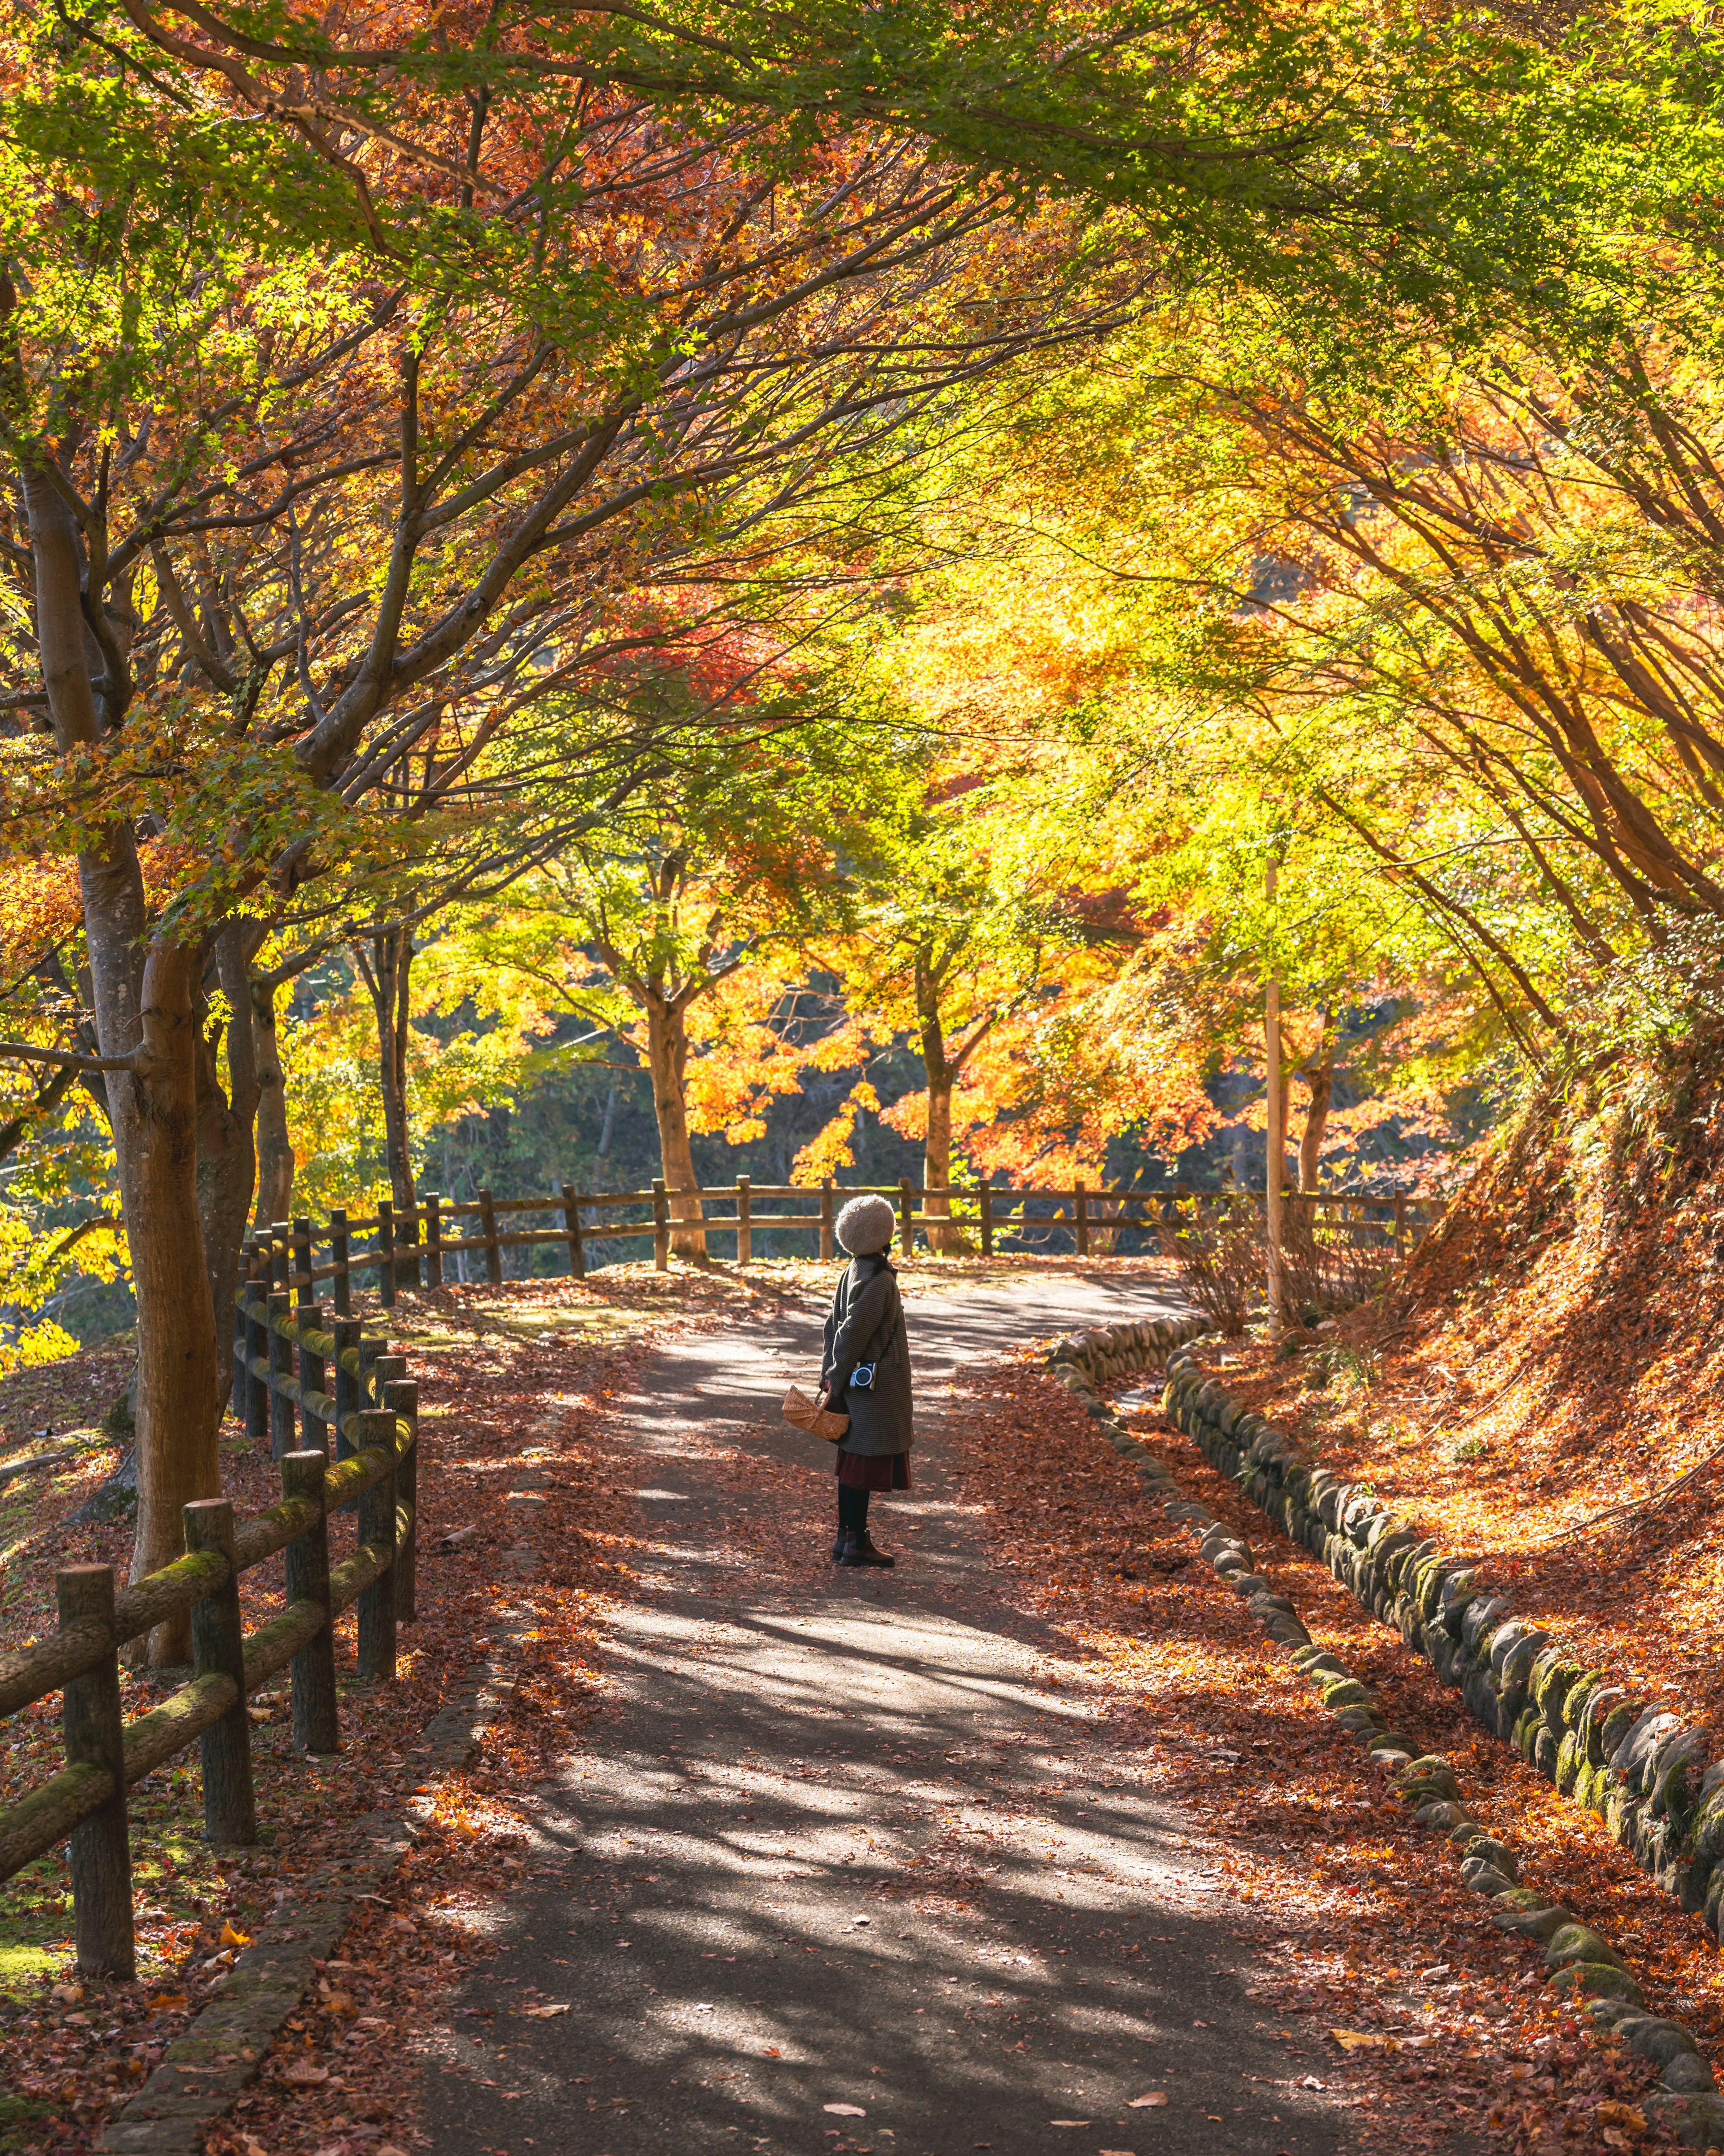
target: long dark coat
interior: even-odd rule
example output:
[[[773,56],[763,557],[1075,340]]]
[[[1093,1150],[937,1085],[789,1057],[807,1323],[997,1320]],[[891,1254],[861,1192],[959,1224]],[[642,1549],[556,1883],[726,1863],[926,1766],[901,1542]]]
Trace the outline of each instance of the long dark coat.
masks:
[[[895,1272],[883,1254],[854,1257],[839,1279],[825,1325],[821,1383],[829,1391],[828,1407],[851,1417],[843,1450],[863,1457],[885,1456],[907,1451],[913,1443],[911,1385],[906,1327]],[[876,1363],[875,1383],[871,1391],[851,1389],[848,1382],[856,1365],[873,1358]]]

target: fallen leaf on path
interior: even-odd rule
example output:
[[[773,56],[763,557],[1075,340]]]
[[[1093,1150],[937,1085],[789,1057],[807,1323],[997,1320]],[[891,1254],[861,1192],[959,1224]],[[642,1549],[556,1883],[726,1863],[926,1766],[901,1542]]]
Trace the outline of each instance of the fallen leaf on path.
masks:
[[[528,2006],[521,2010],[524,2015],[531,2018],[548,2018],[567,2014],[572,2010],[569,2003],[554,2003]]]
[[[1049,2122],[1050,2125],[1058,2128],[1081,2128],[1088,2126],[1092,2123],[1087,2120],[1065,2119],[1055,2119]]]
[[[290,2083],[306,2086],[320,2084],[329,2081],[331,2070],[308,2061],[295,2061],[285,2071],[283,2078]]]
[[[1359,2032],[1333,2029],[1328,2033],[1344,2051],[1370,2048],[1391,2048],[1396,2040],[1383,2033]]]
[[[220,1936],[221,1947],[231,1948],[242,1948],[252,1943],[250,1935],[236,1929],[231,1922],[224,1922]]]
[[[829,2114],[858,2118],[865,2117],[866,2113],[864,2107],[851,2104],[839,2102],[824,2105],[822,2110]]]
[[[1593,2114],[1604,2124],[1624,2128],[1636,2133],[1644,2132],[1645,2125],[1644,2113],[1637,2107],[1614,2100],[1599,2102]]]
[[[1126,2107],[1130,2108],[1166,2106],[1170,2102],[1166,2092],[1152,2091],[1129,2101]]]

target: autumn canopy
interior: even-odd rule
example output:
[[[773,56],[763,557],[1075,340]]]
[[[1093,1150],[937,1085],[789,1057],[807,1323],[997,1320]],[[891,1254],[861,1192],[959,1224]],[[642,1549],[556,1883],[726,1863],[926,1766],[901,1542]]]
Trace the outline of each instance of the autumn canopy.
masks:
[[[420,1195],[669,1185],[680,1254],[704,1258],[700,1184],[916,1179],[943,1250],[952,1183],[1262,1188],[1270,1156],[1295,1188],[1443,1188],[1524,1088],[1712,980],[1724,932],[1724,524],[1717,239],[1724,218],[1716,32],[1663,13],[1440,16],[1377,5],[901,4],[411,7],[101,0],[80,13],[19,4],[0,31],[0,1367],[136,1322],[140,1573],[176,1554],[182,1503],[213,1491],[237,1262],[251,1224]]]

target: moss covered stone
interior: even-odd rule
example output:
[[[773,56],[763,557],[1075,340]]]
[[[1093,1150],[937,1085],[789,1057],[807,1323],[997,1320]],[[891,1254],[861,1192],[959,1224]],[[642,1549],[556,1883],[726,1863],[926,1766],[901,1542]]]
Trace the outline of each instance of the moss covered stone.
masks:
[[[1545,1952],[1547,1963],[1554,1968],[1576,1962],[1623,1967],[1620,1956],[1596,1933],[1583,1924],[1571,1922],[1553,1933],[1547,1942]]]
[[[1578,1998],[1606,1998],[1624,2000],[1636,2005],[1644,2005],[1644,1996],[1635,1979],[1620,1967],[1608,1963],[1594,1964],[1575,1962],[1562,1966],[1550,1978],[1550,1988]]]

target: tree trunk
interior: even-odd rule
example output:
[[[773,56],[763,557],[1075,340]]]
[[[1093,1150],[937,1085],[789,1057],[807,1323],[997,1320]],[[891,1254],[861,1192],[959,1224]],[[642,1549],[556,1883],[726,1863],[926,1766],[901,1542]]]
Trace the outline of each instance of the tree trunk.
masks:
[[[960,1255],[969,1247],[962,1229],[950,1220],[951,1149],[952,1080],[942,1069],[937,1079],[931,1065],[928,1071],[926,1132],[925,1143],[924,1199],[925,1229],[931,1249],[940,1255]]]
[[[257,1209],[254,1224],[259,1230],[290,1217],[296,1163],[289,1136],[284,1076],[280,1060],[275,986],[253,978],[249,984],[250,1029],[254,1048],[257,1093]]]
[[[198,1068],[200,1040],[193,1004],[200,973],[193,951],[166,938],[151,942],[141,866],[131,825],[121,819],[87,829],[78,862],[95,1030],[103,1058],[131,1058],[131,1067],[105,1075],[138,1314],[137,1434],[139,1510],[131,1576],[134,1581],[182,1553],[182,1507],[219,1494],[214,1314],[198,1202]],[[80,537],[69,505],[41,466],[25,465],[20,474],[30,529],[38,648],[57,745],[64,753],[96,741],[120,695],[84,616]],[[190,1650],[189,1616],[156,1628],[149,1656],[157,1666],[185,1659]]]
[[[218,1417],[232,1391],[232,1358],[220,1350],[231,1336],[239,1255],[252,1201],[256,1168],[254,1130],[259,1097],[248,1006],[247,929],[237,922],[222,930],[217,942],[218,977],[231,1014],[225,1035],[228,1084],[224,1094],[219,1075],[217,1041],[204,1033],[199,1045],[198,1065],[197,1191],[217,1343],[217,1409]]]
[[[110,1096],[138,1319],[138,1523],[130,1578],[135,1582],[183,1554],[182,1509],[192,1500],[220,1496],[215,1317],[198,1199],[198,1064],[201,1040],[193,1010],[193,988],[199,970],[194,954],[180,945],[163,942],[148,952],[142,985],[141,1070],[110,1075]],[[150,1643],[149,1659],[157,1667],[190,1658],[190,1616],[158,1627]]]
[[[931,1250],[939,1255],[959,1255],[967,1247],[961,1230],[950,1222],[952,1098],[957,1072],[948,1055],[940,1009],[941,976],[926,953],[917,953],[916,983],[921,1051],[924,1061],[927,1104],[924,1170],[924,1228]]]
[[[1316,1054],[1301,1070],[1311,1089],[1311,1100],[1306,1116],[1299,1152],[1299,1190],[1304,1195],[1319,1190],[1318,1171],[1321,1147],[1332,1099],[1337,1043],[1335,1031],[1325,1014],[1321,1035]]]
[[[369,952],[355,946],[360,971],[372,1001],[378,1036],[380,1087],[385,1124],[385,1154],[393,1201],[398,1212],[409,1212],[415,1203],[406,1089],[406,1062],[409,1036],[410,973],[413,948],[411,929],[403,927],[370,939]]]
[[[648,1023],[649,1070],[660,1144],[662,1172],[670,1195],[672,1250],[677,1255],[704,1264],[707,1255],[686,1107],[685,1083],[687,1047],[685,1008],[680,1002],[647,991],[644,998]]]

